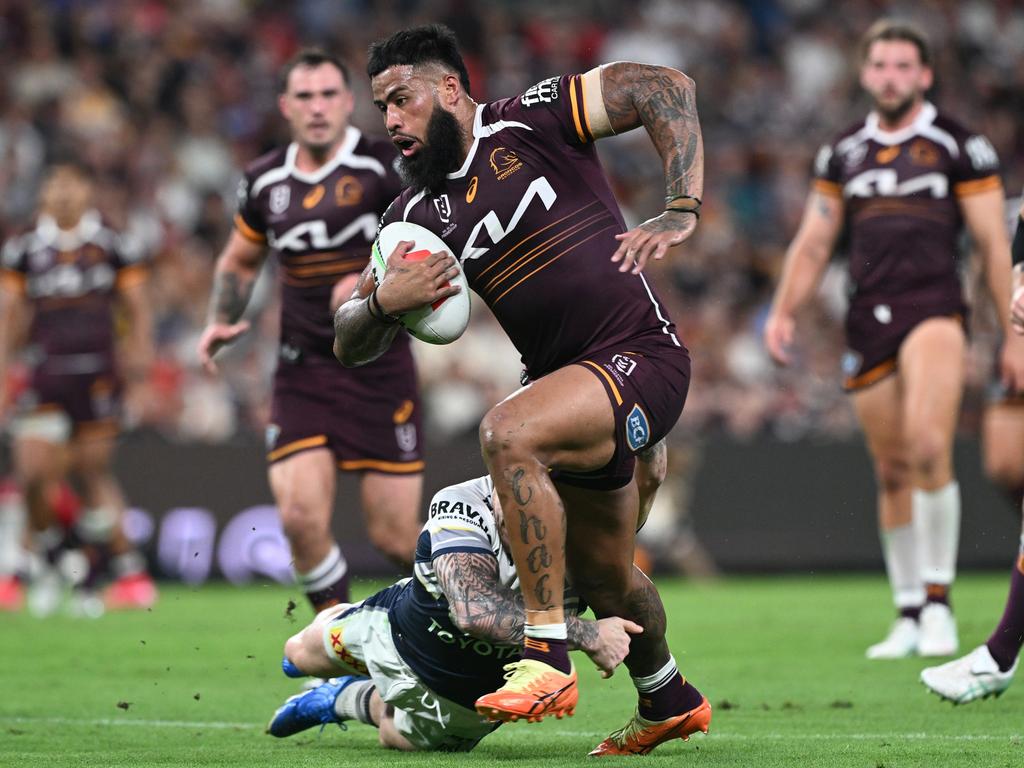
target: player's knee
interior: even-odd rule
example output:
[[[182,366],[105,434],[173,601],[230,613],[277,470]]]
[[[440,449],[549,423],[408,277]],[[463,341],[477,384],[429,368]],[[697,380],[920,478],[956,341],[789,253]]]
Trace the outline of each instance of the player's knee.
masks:
[[[284,650],[284,656],[301,670],[305,672],[309,667],[308,663],[307,642],[305,638],[308,629],[290,637],[285,643]]]
[[[895,493],[906,489],[910,484],[910,475],[908,463],[902,459],[890,458],[882,458],[875,461],[876,481],[880,490],[885,493]]]
[[[989,454],[985,456],[984,468],[986,476],[995,484],[1006,489],[1017,489],[1024,485],[1024,462],[1018,456],[996,455]]]
[[[329,515],[325,515],[323,511],[298,499],[288,499],[279,504],[279,512],[283,530],[289,541],[294,541],[309,538],[319,538],[328,535],[329,523]]]
[[[608,615],[622,610],[631,586],[631,578],[627,569],[612,565],[605,567],[591,567],[573,570],[573,579],[574,585],[594,609]]]
[[[532,447],[530,443],[530,432],[527,418],[518,412],[517,408],[506,403],[501,403],[492,408],[484,417],[480,424],[479,434],[481,449],[485,460],[489,466],[520,460],[525,456],[532,455]]]
[[[910,441],[910,460],[915,471],[924,475],[929,475],[935,472],[949,461],[949,445],[939,429],[922,429]]]

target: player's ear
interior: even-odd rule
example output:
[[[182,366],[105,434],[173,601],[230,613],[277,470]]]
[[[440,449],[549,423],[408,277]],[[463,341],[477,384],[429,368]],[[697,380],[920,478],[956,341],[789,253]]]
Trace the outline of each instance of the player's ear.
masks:
[[[278,97],[278,105],[280,113],[285,119],[290,121],[290,111],[287,99],[285,94],[280,94]]]
[[[922,73],[922,90],[926,91],[931,88],[934,80],[934,75],[933,70],[929,67],[925,67]]]
[[[463,92],[458,76],[450,73],[444,75],[441,86],[442,102],[448,106],[454,106],[458,101]]]

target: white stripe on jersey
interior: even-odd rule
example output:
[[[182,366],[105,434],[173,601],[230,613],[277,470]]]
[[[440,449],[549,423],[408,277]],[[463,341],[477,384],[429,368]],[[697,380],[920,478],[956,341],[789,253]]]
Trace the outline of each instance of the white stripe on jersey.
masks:
[[[407,204],[403,212],[402,221],[408,221],[408,216],[412,208],[426,196],[428,190],[424,189],[414,195]]]
[[[485,105],[481,104],[477,108],[474,119],[473,130],[474,140],[462,167],[458,170],[446,176],[450,179],[461,178],[465,176],[475,156],[480,139],[492,136],[495,133],[506,128],[521,128],[532,131],[530,126],[520,122],[512,121],[499,121],[483,126],[482,121],[482,115]]]
[[[353,151],[361,136],[361,131],[351,126],[346,129],[344,139],[333,157],[324,165],[312,172],[304,172],[296,167],[296,159],[299,147],[295,142],[289,144],[282,165],[264,172],[253,183],[250,195],[255,197],[267,186],[291,177],[306,183],[315,184],[322,181],[339,166],[344,165],[354,168],[371,170],[381,177],[386,176],[386,170],[379,160],[371,156],[354,154]]]
[[[669,331],[670,322],[663,314],[660,306],[653,294],[642,272],[638,274],[655,309],[656,314],[658,318],[662,323],[662,332],[670,336],[674,344],[678,347],[682,346],[676,336]]]

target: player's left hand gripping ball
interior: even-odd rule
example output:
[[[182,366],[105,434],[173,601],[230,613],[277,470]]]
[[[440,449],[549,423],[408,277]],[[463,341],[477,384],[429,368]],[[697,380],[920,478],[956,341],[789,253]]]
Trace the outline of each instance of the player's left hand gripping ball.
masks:
[[[415,338],[434,344],[447,344],[459,338],[467,327],[470,315],[469,289],[464,273],[456,260],[457,275],[446,285],[452,284],[460,286],[460,291],[423,308],[405,313],[401,319],[402,324]],[[404,255],[407,260],[423,260],[433,253],[451,250],[437,235],[422,226],[408,222],[392,222],[381,229],[373,245],[371,260],[373,275],[376,282],[380,284],[387,269],[387,259],[401,241],[414,241],[414,249]]]

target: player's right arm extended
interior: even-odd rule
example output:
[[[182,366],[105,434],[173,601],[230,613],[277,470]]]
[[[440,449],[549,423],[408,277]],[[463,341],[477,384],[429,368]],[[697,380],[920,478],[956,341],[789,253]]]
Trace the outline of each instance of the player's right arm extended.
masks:
[[[790,360],[788,348],[792,342],[796,313],[806,302],[817,288],[829,260],[842,226],[843,216],[842,198],[816,190],[812,190],[798,231],[786,253],[781,279],[775,293],[764,334],[766,346],[774,359],[779,363],[788,364]]]

